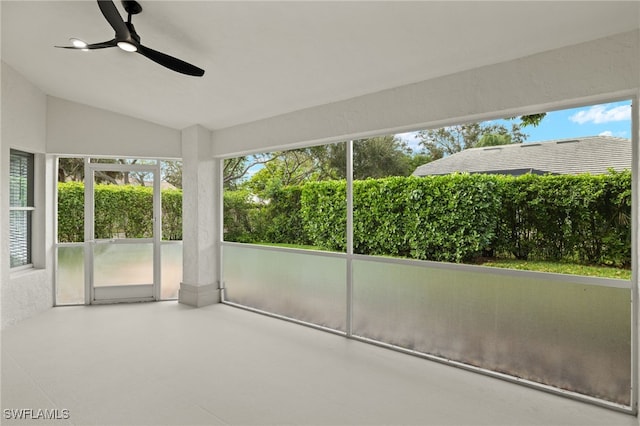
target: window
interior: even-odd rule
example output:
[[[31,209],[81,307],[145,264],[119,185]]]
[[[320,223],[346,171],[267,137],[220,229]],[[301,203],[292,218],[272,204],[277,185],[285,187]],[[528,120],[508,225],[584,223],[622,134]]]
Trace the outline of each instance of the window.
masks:
[[[34,177],[34,155],[16,150],[10,150],[10,157],[10,264],[11,268],[32,264],[31,251],[32,216],[34,209],[34,189],[33,185]]]

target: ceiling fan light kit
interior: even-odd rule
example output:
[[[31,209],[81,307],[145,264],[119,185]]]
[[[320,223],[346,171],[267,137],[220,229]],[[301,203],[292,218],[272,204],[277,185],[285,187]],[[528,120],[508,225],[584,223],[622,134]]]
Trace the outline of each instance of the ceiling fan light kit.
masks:
[[[135,29],[131,21],[132,16],[141,12],[142,8],[138,2],[134,0],[122,1],[123,6],[128,15],[126,23],[122,18],[115,5],[112,0],[98,0],[98,5],[103,15],[115,32],[115,37],[111,40],[92,44],[88,44],[82,40],[75,38],[70,38],[71,46],[55,46],[60,48],[81,50],[85,51],[105,48],[116,47],[128,52],[136,52],[161,65],[172,70],[183,74],[200,77],[204,75],[204,70],[186,62],[171,56],[144,46],[140,42],[140,38]]]
[[[138,50],[136,46],[133,44],[129,42],[125,41],[121,41],[117,43],[117,46],[121,49],[128,52],[135,52]]]
[[[73,46],[74,47],[83,50],[88,50],[87,47],[87,43],[82,40],[75,38],[71,38],[69,39]]]

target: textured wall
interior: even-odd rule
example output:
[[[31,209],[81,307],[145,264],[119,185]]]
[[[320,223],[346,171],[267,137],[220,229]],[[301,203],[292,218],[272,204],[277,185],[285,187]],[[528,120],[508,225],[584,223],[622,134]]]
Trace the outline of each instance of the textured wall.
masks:
[[[44,311],[52,307],[53,303],[52,290],[52,281],[50,277],[50,271],[46,269],[40,269],[32,271],[12,274],[8,281],[3,281],[2,290],[2,328],[15,324],[22,320]]]
[[[217,184],[219,180],[217,175],[216,162],[210,157],[210,131],[200,126],[193,126],[184,130],[182,138],[183,164],[183,214],[185,218],[183,222],[183,282],[188,284],[199,285],[211,284],[217,281],[216,254],[216,246],[219,239],[217,221]]]
[[[629,97],[637,87],[640,70],[640,31],[634,31],[501,63],[383,91],[343,101],[311,108],[251,123],[213,131],[214,156],[231,156],[243,153],[314,143],[342,140],[349,138],[434,127],[466,121],[471,121],[538,112],[550,109],[597,101],[621,94]]]
[[[53,304],[51,240],[51,220],[52,214],[50,198],[45,194],[47,166],[43,155],[46,145],[46,95],[39,90],[8,65],[2,63],[2,156],[1,178],[3,191],[1,202],[0,215],[2,226],[0,226],[2,250],[1,286],[2,328],[34,315],[50,308]],[[9,267],[9,244],[8,195],[5,190],[8,186],[9,152],[11,148],[19,149],[38,154],[36,158],[36,185],[35,202],[37,210],[33,218],[34,222],[33,227],[34,236],[33,255],[34,269],[12,272]]]
[[[109,156],[113,155],[148,158],[181,158],[181,132],[175,129],[109,111],[49,96],[47,100],[47,152],[52,153],[82,155],[102,155]]]

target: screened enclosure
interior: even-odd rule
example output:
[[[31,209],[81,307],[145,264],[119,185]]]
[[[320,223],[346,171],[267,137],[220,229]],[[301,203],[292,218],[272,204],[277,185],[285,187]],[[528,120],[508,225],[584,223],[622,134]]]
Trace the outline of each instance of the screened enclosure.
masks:
[[[420,163],[403,166],[403,153],[436,168],[437,161],[454,162],[456,151],[434,159],[434,140],[446,133],[435,130],[413,132],[431,152],[411,153],[411,142],[396,135],[358,140],[304,149],[225,160],[225,165],[240,161],[256,163],[253,175],[224,184],[224,239],[221,252],[224,302],[305,324],[356,339],[624,411],[634,407],[633,383],[634,349],[631,226],[632,208],[631,139],[607,137],[530,144],[560,150],[553,156],[580,156],[575,150],[599,140],[613,154],[592,154],[600,157],[602,174],[587,171],[564,175],[554,172],[523,172],[520,162],[534,161],[533,150],[516,157],[527,145],[526,134],[518,141],[489,132],[481,138],[483,129],[500,130],[496,124],[479,124],[476,144],[465,148],[483,154],[512,158],[503,171],[469,172],[462,169],[451,174],[428,176],[408,176]],[[389,169],[378,168],[374,159],[388,159]],[[444,129],[451,134],[464,127]],[[631,102],[623,102],[621,107],[631,109]],[[254,160],[267,158],[263,165]]]

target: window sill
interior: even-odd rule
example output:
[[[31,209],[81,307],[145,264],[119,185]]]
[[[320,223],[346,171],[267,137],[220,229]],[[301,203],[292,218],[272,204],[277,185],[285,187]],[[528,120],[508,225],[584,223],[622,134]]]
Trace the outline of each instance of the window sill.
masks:
[[[22,266],[16,267],[10,269],[10,278],[23,276],[28,274],[37,272],[42,271],[45,269],[43,268],[37,268],[32,265],[26,265]]]

